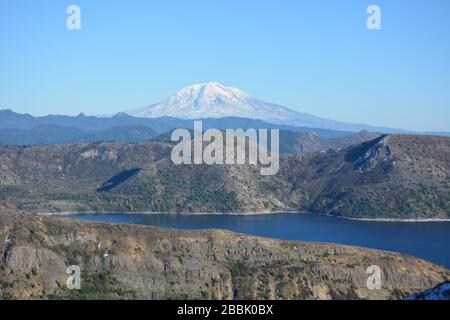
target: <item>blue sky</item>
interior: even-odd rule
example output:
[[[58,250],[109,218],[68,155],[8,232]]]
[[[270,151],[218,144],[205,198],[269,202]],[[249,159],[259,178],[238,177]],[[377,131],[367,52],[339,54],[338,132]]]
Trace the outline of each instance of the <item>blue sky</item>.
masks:
[[[191,84],[214,81],[230,86],[236,86],[263,100],[278,103],[299,111],[342,121],[417,130],[450,131],[450,0],[391,0],[387,1],[339,0],[270,0],[166,0],[162,1],[50,0],[0,0],[0,108],[10,108],[18,112],[36,115],[53,114],[109,114],[145,106],[161,101],[183,87]],[[380,5],[382,12],[382,31],[369,31],[366,27],[366,8],[371,4]],[[71,3],[81,7],[81,31],[71,31],[66,28],[66,9]]]

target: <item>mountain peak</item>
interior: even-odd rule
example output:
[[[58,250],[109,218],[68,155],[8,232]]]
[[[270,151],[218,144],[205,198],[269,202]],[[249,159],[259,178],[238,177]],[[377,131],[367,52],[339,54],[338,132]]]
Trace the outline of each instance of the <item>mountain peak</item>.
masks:
[[[203,109],[205,110],[219,106],[238,104],[245,104],[250,97],[246,93],[239,89],[230,87],[226,87],[216,82],[209,82],[211,83],[196,84],[186,87],[179,91],[172,97],[167,100],[171,104],[188,104],[195,108]]]
[[[227,87],[217,82],[210,82],[191,85],[184,88],[171,97],[157,104],[144,108],[128,112],[131,116],[142,117],[157,118],[165,116],[187,119],[237,117],[264,120],[289,119],[299,117],[298,113],[287,108],[257,100],[238,88],[232,87]]]
[[[205,96],[209,95],[214,96],[233,96],[233,95],[250,98],[250,96],[241,90],[237,88],[231,87],[227,87],[217,82],[211,82],[207,83],[203,83],[191,85],[184,88],[177,92],[175,96],[179,95],[190,94]]]
[[[205,83],[199,83],[187,86],[179,91],[188,90],[206,89],[213,90],[226,90],[227,88],[227,87],[218,82],[209,82]]]
[[[131,116],[126,113],[122,112],[120,112],[116,113],[113,117],[114,118],[126,118]]]

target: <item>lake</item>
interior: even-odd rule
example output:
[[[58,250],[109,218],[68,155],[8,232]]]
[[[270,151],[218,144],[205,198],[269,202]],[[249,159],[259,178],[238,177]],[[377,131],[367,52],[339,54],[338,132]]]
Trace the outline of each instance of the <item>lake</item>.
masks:
[[[77,214],[69,217],[90,221],[147,225],[159,227],[193,230],[212,229],[223,229],[241,233],[280,239],[314,242],[326,242],[344,244],[404,253],[419,257],[450,268],[450,222],[422,222],[418,223],[404,222],[382,222],[349,220],[334,217],[299,214],[277,214],[242,216],[220,215],[179,215],[157,214],[152,215],[136,214],[121,214],[91,215]]]

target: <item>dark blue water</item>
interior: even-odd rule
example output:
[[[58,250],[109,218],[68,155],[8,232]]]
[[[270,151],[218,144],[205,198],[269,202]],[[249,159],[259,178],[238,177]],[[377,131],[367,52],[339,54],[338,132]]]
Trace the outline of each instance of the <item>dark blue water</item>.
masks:
[[[114,223],[128,223],[170,228],[194,230],[209,229],[224,229],[242,233],[281,239],[314,242],[325,242],[345,244],[405,253],[419,257],[450,268],[450,222],[427,222],[419,223],[356,221],[324,216],[318,216],[298,214],[279,214],[244,216],[212,215],[166,215],[162,214],[154,215],[126,214],[94,215],[80,215],[70,216],[90,221],[98,221]]]

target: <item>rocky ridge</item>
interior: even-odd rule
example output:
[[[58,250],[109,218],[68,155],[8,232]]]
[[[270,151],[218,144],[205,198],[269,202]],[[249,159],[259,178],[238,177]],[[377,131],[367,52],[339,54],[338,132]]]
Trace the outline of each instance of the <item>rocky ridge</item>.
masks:
[[[449,279],[450,275],[447,270],[411,256],[339,245],[306,243],[274,240],[216,230],[198,232],[169,230],[131,225],[116,225],[100,223],[90,223],[51,217],[24,215],[3,211],[0,215],[0,251],[2,255],[0,271],[0,297],[4,299],[218,299],[400,299],[433,287]],[[380,290],[368,290],[366,268],[377,264],[382,270],[382,286]],[[81,290],[68,290],[66,283],[67,276],[66,268],[71,265],[80,266],[82,281]]]

